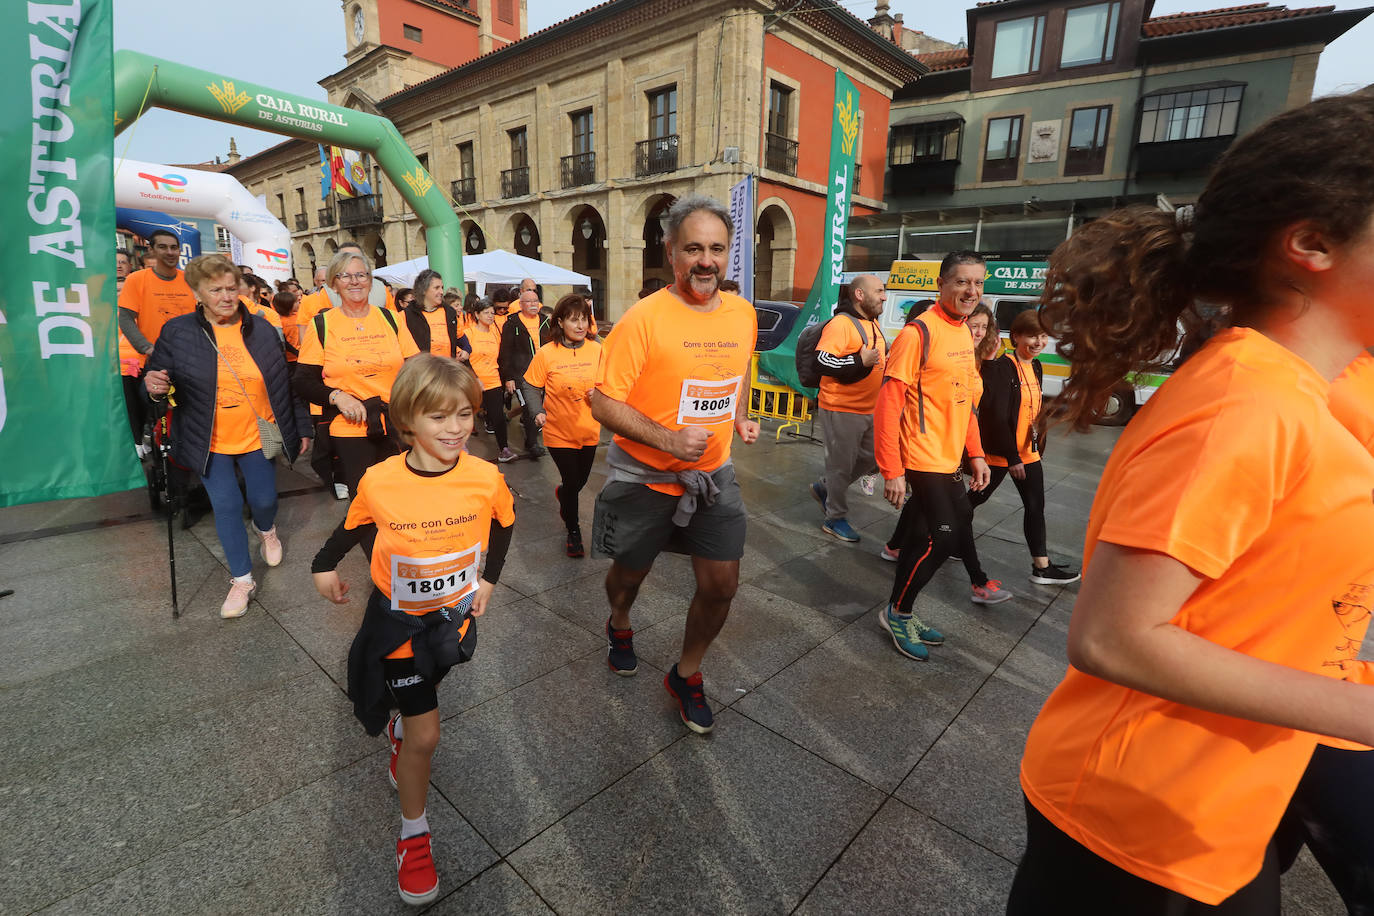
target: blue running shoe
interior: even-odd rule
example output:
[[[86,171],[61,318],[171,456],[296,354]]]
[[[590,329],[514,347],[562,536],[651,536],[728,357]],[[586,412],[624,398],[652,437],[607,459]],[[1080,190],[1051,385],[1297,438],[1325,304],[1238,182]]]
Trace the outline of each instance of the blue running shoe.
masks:
[[[636,674],[638,664],[633,645],[633,629],[613,630],[609,618],[606,625],[606,633],[608,641],[607,663],[611,670],[619,676],[628,677]]]
[[[888,605],[886,609],[880,613],[880,626],[889,633],[897,650],[906,657],[920,661],[927,661],[930,653],[921,640],[917,631],[918,622],[914,616],[904,617],[894,614],[892,605]]]
[[[828,520],[821,526],[824,531],[840,540],[854,544],[860,540],[860,536],[844,518]]]
[[[812,496],[819,504],[824,512],[825,511],[827,502],[828,492],[826,485],[823,481],[818,481],[810,484],[810,491]]]
[[[700,670],[684,680],[679,674],[675,663],[665,676],[664,686],[677,702],[682,721],[691,730],[699,734],[708,734],[713,728],[713,715],[704,697],[704,685]]]

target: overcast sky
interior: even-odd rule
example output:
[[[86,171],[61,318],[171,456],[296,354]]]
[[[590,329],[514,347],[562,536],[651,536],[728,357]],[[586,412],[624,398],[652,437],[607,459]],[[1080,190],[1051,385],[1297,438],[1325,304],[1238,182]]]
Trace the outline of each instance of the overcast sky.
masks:
[[[242,0],[233,3],[195,4],[195,15],[182,14],[164,0],[114,0],[114,48],[135,50],[316,99],[326,99],[316,81],[342,67],[345,44],[344,17],[340,0]],[[226,155],[231,135],[243,155],[254,154],[282,140],[281,136],[159,110],[148,113],[116,140],[116,154],[159,163],[195,163]],[[1374,15],[1325,50],[1315,83],[1317,95],[1358,88],[1374,82],[1374,67],[1367,52],[1374,47]],[[903,13],[906,25],[951,42],[966,37],[965,7],[972,3],[953,0],[891,0],[892,13]],[[531,33],[582,11],[597,0],[527,0]],[[1231,6],[1244,0],[1157,0],[1153,15]],[[874,3],[841,0],[843,6],[865,19],[873,14]],[[1338,8],[1351,9],[1374,4],[1374,0],[1333,0]],[[1332,0],[1287,0],[1291,8],[1324,5]]]

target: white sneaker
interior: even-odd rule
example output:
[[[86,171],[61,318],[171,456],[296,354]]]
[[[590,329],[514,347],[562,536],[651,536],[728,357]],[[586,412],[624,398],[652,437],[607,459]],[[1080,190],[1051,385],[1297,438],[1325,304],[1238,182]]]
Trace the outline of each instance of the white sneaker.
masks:
[[[246,613],[249,601],[256,588],[256,584],[251,578],[246,581],[231,578],[231,588],[221,608],[220,614],[222,618],[229,619],[241,617]]]
[[[337,500],[347,500],[349,497],[349,491],[347,485],[340,483],[334,483],[334,492]]]
[[[265,563],[270,567],[276,567],[281,563],[283,552],[283,546],[277,534],[275,525],[266,532],[260,531],[253,525],[253,531],[261,541],[261,553]]]

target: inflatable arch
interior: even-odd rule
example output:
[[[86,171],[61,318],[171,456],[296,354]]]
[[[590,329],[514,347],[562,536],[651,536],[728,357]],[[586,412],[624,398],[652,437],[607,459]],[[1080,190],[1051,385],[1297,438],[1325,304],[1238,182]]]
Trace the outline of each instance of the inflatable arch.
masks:
[[[434,267],[444,276],[463,277],[461,229],[458,218],[442,191],[420,163],[388,119],[284,93],[269,88],[121,49],[114,54],[115,112],[115,135],[127,128],[149,107],[158,107],[278,133],[291,137],[370,153],[425,226],[427,248]],[[263,275],[277,277],[277,271]],[[169,209],[161,199],[161,209]]]
[[[267,281],[285,280],[290,277],[290,231],[234,178],[228,175],[179,167],[172,167],[133,160],[116,160],[114,168],[116,207],[149,209],[153,205],[172,216],[214,218],[243,243],[242,262]]]

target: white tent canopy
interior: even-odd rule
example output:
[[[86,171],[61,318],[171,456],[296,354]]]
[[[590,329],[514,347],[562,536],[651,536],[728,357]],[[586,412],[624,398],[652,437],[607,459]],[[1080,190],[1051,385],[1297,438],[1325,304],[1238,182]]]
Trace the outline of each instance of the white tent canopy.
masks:
[[[517,284],[528,277],[541,285],[590,285],[590,278],[586,275],[498,249],[480,254],[463,256],[464,280],[476,284],[478,295],[484,294],[487,284]],[[419,273],[429,267],[429,258],[425,256],[377,269],[375,275],[390,284],[406,287],[412,286]],[[457,286],[450,278],[444,278],[446,286]]]

